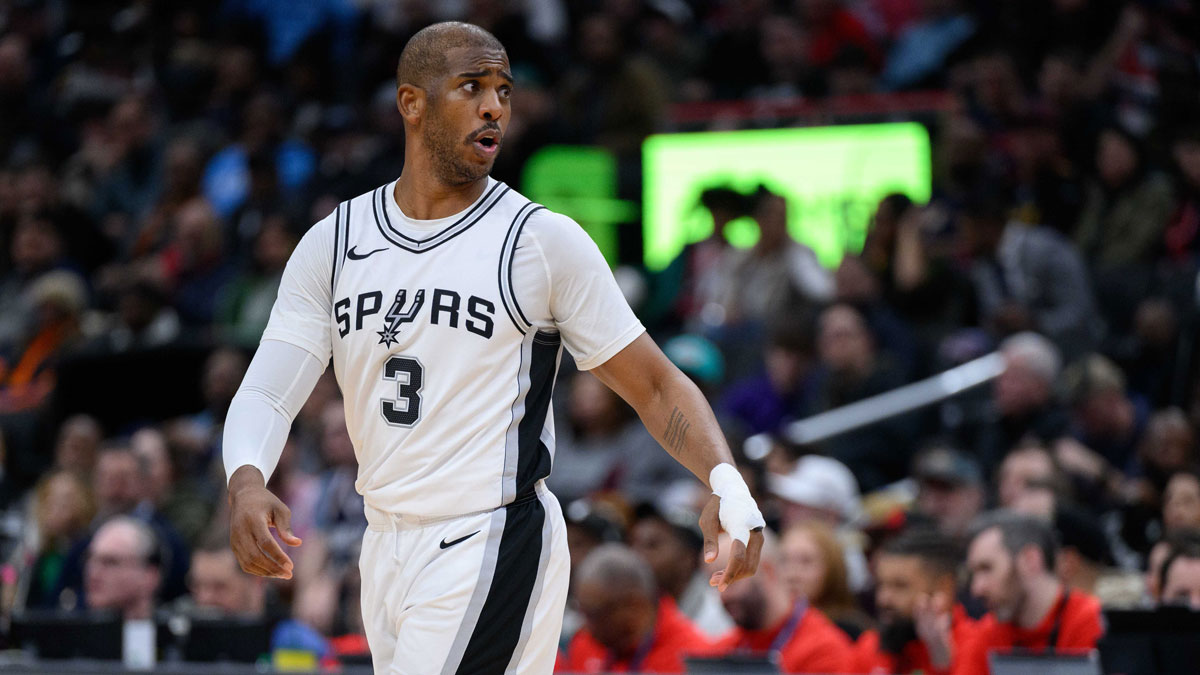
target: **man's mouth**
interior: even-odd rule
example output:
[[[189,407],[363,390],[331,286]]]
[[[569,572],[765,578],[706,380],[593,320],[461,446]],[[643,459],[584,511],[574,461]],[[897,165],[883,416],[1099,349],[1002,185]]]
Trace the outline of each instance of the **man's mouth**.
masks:
[[[498,149],[501,143],[501,138],[499,132],[494,130],[485,130],[476,135],[471,142],[477,150],[486,155],[494,154]]]

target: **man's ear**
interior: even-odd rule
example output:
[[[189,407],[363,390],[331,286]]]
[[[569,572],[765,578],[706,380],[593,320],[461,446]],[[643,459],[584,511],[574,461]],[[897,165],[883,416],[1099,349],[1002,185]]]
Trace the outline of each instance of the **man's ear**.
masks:
[[[1043,556],[1039,548],[1033,545],[1028,545],[1019,552],[1015,561],[1019,572],[1024,577],[1032,576],[1039,568],[1044,566]],[[1049,573],[1053,574],[1054,570],[1048,569]]]
[[[410,84],[403,84],[398,87],[396,98],[398,110],[406,122],[411,125],[416,125],[423,114],[426,102],[426,92],[422,89]]]

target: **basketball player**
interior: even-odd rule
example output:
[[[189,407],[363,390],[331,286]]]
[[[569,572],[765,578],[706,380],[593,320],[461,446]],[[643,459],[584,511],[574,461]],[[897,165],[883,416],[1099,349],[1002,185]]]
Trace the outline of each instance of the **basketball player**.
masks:
[[[551,471],[555,435],[549,404],[562,347],[630,403],[659,442],[714,491],[700,520],[708,559],[716,559],[719,530],[735,539],[729,564],[710,581],[721,589],[756,570],[764,521],[738,472],[709,407],[696,387],[662,355],[625,302],[597,248],[573,220],[544,209],[488,175],[508,126],[513,83],[505,50],[492,34],[469,24],[443,22],[416,33],[403,50],[397,72],[397,104],[405,125],[405,163],[400,179],[343,203],[304,236],[287,265],[268,327],[227,417],[223,444],[231,507],[231,545],[245,572],[289,579],[293,564],[269,533],[272,526],[288,546],[301,545],[289,528],[290,510],[264,487],[281,453],[291,422],[332,356],[359,468],[356,488],[363,496],[368,522],[360,557],[363,618],[376,673],[551,673],[569,579],[564,517],[543,481]]]

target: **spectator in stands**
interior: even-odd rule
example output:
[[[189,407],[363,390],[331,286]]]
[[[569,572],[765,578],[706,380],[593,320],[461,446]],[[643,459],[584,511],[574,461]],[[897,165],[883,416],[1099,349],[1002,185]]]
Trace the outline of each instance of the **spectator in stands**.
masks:
[[[638,508],[638,517],[631,527],[629,537],[631,548],[649,564],[654,573],[657,585],[661,592],[674,600],[680,611],[700,630],[712,638],[732,628],[732,622],[721,605],[719,593],[708,583],[710,577],[701,569],[703,537],[696,525],[698,518],[694,512],[680,509],[663,511],[650,504],[645,504]]]
[[[997,473],[997,505],[1002,508],[1014,508],[1025,493],[1032,489],[1049,487],[1056,488],[1062,483],[1055,459],[1046,447],[1035,441],[1018,444],[1003,460]]]
[[[788,206],[786,197],[762,186],[756,195],[753,215],[759,227],[760,237],[754,247],[736,253],[723,301],[726,323],[752,322],[761,323],[775,319],[795,304],[820,303],[832,299],[835,289],[832,276],[820,263],[811,249],[792,238],[788,230]]]
[[[1178,531],[1194,529],[1200,529],[1200,473],[1190,469],[1176,472],[1169,479],[1163,496],[1162,515],[1163,527],[1168,534]]]
[[[1122,514],[1124,523],[1121,535],[1134,551],[1145,552],[1150,548],[1152,533],[1147,533],[1147,526],[1160,518],[1163,495],[1171,476],[1196,464],[1196,434],[1183,411],[1177,408],[1170,408],[1156,413],[1151,417],[1141,444],[1138,449],[1137,461],[1131,472],[1131,480],[1127,482],[1126,501]]]
[[[1054,574],[1058,546],[1052,528],[1041,519],[1004,511],[995,511],[984,515],[973,525],[966,565],[971,575],[970,591],[983,601],[989,611],[980,621],[972,638],[963,646],[957,667],[966,668],[965,672],[987,672],[989,651],[1017,648],[1037,650],[1080,651],[1093,649],[1103,632],[1100,604],[1096,598],[1083,592],[1065,588]]]
[[[1177,176],[1176,184],[1177,200],[1165,231],[1165,247],[1170,260],[1176,263],[1194,264],[1200,256],[1200,125],[1191,125],[1177,132],[1173,139],[1171,149]]]
[[[1057,503],[1053,517],[1053,528],[1060,544],[1056,559],[1055,573],[1066,589],[1079,591],[1092,595],[1098,595],[1101,580],[1113,562],[1112,552],[1101,522],[1085,510],[1066,503]]]
[[[262,224],[254,240],[253,253],[253,269],[236,277],[226,289],[217,309],[217,316],[229,341],[247,347],[254,347],[258,342],[266,326],[282,276],[284,267],[297,242],[297,237],[282,214],[271,214]]]
[[[606,544],[593,551],[578,569],[575,593],[586,624],[571,640],[565,655],[555,669],[560,672],[577,673],[640,672],[645,673],[684,673],[684,656],[707,651],[710,642],[678,609],[671,597],[660,595],[650,566],[631,550],[619,544]]]
[[[1177,538],[1170,544],[1159,573],[1161,596],[1158,600],[1160,606],[1171,605],[1183,605],[1200,612],[1200,538],[1193,531],[1189,536]]]
[[[56,367],[59,361],[79,343],[82,315],[87,305],[87,291],[81,278],[73,272],[61,270],[43,274],[26,289],[26,309],[29,322],[20,341],[10,349],[0,352],[0,413],[27,412],[37,408],[47,401],[54,388]]]
[[[819,388],[813,413],[831,410],[895,389],[903,383],[901,376],[891,362],[880,354],[876,340],[860,312],[852,306],[839,303],[824,310],[819,316],[817,344],[820,361],[817,377]],[[866,493],[903,477],[911,457],[911,442],[915,433],[914,420],[911,415],[901,415],[839,435],[823,443],[827,454],[845,464],[853,471],[860,488]]]
[[[973,448],[983,468],[995,468],[1009,451],[1029,436],[1049,445],[1068,433],[1068,416],[1057,401],[1055,388],[1061,366],[1060,352],[1051,341],[1035,333],[1020,333],[1001,342],[1000,351],[1005,359],[1005,368],[992,385],[991,398],[966,445]]]
[[[1075,238],[1086,260],[1093,265],[1098,276],[1105,278],[1109,273],[1128,274],[1130,266],[1148,264],[1161,249],[1164,231],[1168,224],[1174,200],[1169,180],[1161,174],[1151,171],[1144,154],[1145,140],[1135,137],[1127,130],[1119,126],[1110,126],[1101,132],[1096,145],[1093,183],[1089,185],[1085,202],[1075,230]]]
[[[54,450],[54,467],[70,471],[81,478],[89,480],[95,465],[97,451],[103,438],[103,431],[96,419],[85,414],[77,414],[66,419],[60,427]]]
[[[721,594],[721,599],[737,627],[716,642],[714,650],[716,654],[754,655],[775,659],[783,673],[844,673],[853,671],[853,655],[850,639],[818,609],[802,599],[793,601],[783,581],[780,554],[774,534],[767,531],[756,576],[731,585]],[[720,565],[727,560],[730,541],[722,534],[721,555],[708,566],[711,573],[724,568]]]
[[[34,281],[49,272],[68,267],[65,257],[65,247],[59,226],[48,211],[21,214],[11,232],[8,247],[8,259],[4,267],[5,275],[0,280],[0,350],[9,351],[19,347],[30,327],[31,309],[29,291]]]
[[[977,461],[953,447],[942,445],[935,445],[921,452],[914,461],[912,473],[918,484],[918,492],[914,507],[917,514],[931,520],[940,533],[949,537],[960,538],[966,534],[971,523],[982,511],[986,502],[985,489],[981,470]]]
[[[88,609],[117,610],[127,619],[151,619],[156,605],[157,593],[162,581],[162,556],[154,530],[140,520],[126,516],[116,516],[106,522],[98,529],[87,550],[85,574],[86,605]]]
[[[773,322],[766,348],[761,357],[763,371],[729,386],[718,407],[729,420],[738,424],[738,431],[747,436],[760,433],[773,433],[780,430],[785,421],[799,416],[814,405],[816,379],[814,371],[816,356],[809,322],[792,318],[784,318]]]
[[[1022,331],[1036,331],[1050,337],[1069,357],[1085,353],[1099,341],[1102,328],[1098,319],[1087,269],[1077,250],[1059,234],[1045,227],[1025,225],[1009,221],[1008,204],[994,194],[971,199],[964,207],[959,221],[963,247],[973,260],[971,273],[980,309],[980,322],[999,339]]]
[[[784,530],[779,542],[780,578],[793,601],[805,601],[820,611],[852,639],[856,639],[871,623],[870,618],[859,607],[851,587],[848,557],[852,557],[857,567],[865,567],[865,561],[857,547],[849,554],[832,528],[816,519],[791,522]],[[856,569],[857,576],[865,577],[866,569]],[[862,587],[866,579],[857,579]]]
[[[957,573],[962,560],[962,551],[953,539],[931,529],[911,529],[887,541],[875,556],[875,603],[880,622],[878,629],[865,632],[856,643],[857,669],[864,673],[937,673],[950,671],[956,656],[969,640],[974,624],[962,606],[953,602],[957,592]]]
[[[204,477],[189,476],[179,471],[169,450],[166,437],[158,428],[148,427],[135,432],[130,439],[131,450],[137,458],[146,477],[143,496],[187,542],[197,541],[210,524],[214,506],[211,497],[202,487]]]
[[[348,434],[343,403],[340,399],[328,403],[322,416],[324,427],[322,454],[328,468],[319,475],[319,495],[315,508],[315,523],[335,567],[340,570],[356,561],[366,523],[363,499],[355,488],[358,472],[354,449]]]
[[[116,311],[107,329],[90,342],[89,347],[102,352],[117,353],[138,349],[149,349],[166,345],[180,338],[182,328],[178,312],[169,305],[167,295],[160,284],[148,279],[134,279],[123,282],[115,291]]]
[[[1150,405],[1141,397],[1127,392],[1124,377],[1116,365],[1101,355],[1093,354],[1068,369],[1064,374],[1067,398],[1071,406],[1075,438],[1090,450],[1098,454],[1111,467],[1122,471],[1129,467],[1145,432],[1150,415]]]
[[[886,58],[886,64],[881,75],[881,84],[885,90],[907,89],[935,85],[939,75],[956,50],[974,34],[977,28],[976,19],[962,9],[958,0],[928,0],[920,4],[921,14],[900,31]]]
[[[76,474],[64,469],[56,469],[45,475],[35,488],[31,528],[34,540],[16,553],[16,562],[22,574],[21,587],[24,591],[23,605],[32,608],[56,607],[58,599],[53,594],[60,581],[61,572],[68,552],[73,544],[86,535],[94,514],[94,505],[88,485]]]
[[[217,299],[233,277],[233,268],[225,255],[222,231],[216,214],[204,200],[197,198],[180,207],[176,215],[172,236],[166,247],[159,256],[158,262],[160,273],[172,291],[173,303],[185,324],[204,325],[211,323],[215,315]]]
[[[137,231],[139,223],[147,216],[162,190],[162,149],[159,143],[158,119],[145,97],[138,94],[130,94],[118,101],[109,111],[106,126],[110,167],[99,177],[93,209],[94,216],[101,221],[106,232],[121,233],[120,238],[132,237]]]

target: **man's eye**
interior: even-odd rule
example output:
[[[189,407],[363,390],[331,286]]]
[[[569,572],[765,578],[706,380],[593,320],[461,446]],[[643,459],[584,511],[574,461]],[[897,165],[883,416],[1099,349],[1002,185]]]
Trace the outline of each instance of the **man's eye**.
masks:
[[[502,87],[500,90],[500,95],[506,98],[510,97],[512,92],[511,88],[507,87]]]
[[[478,84],[473,81],[468,81],[462,85],[466,90],[473,93],[478,89]]]

